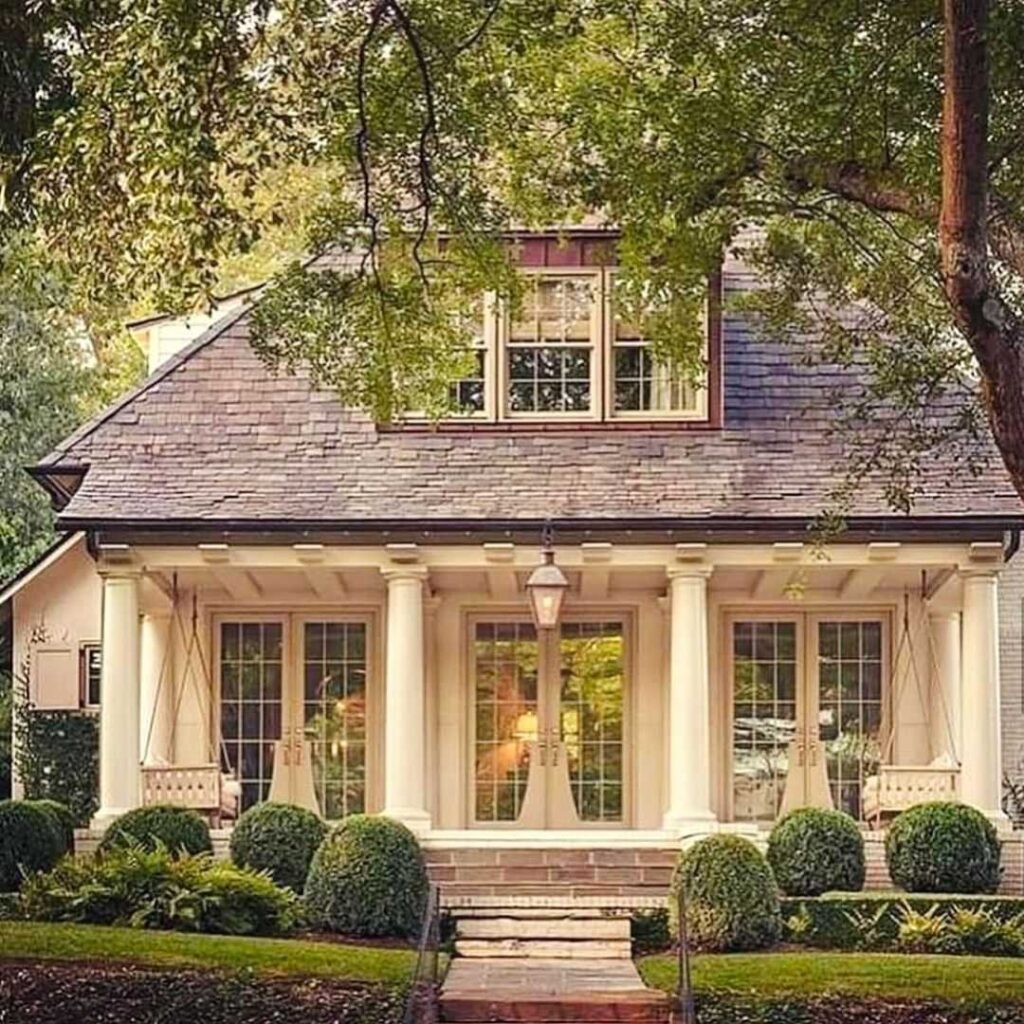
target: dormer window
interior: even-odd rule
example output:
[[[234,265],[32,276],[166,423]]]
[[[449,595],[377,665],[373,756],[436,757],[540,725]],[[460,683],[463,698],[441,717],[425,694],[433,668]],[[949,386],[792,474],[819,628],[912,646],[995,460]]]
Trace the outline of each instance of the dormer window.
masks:
[[[570,268],[527,267],[522,270],[527,280],[522,301],[514,311],[489,298],[482,303],[473,343],[474,371],[451,386],[452,420],[491,423],[527,423],[709,421],[709,387],[694,385],[690,375],[656,360],[642,329],[617,310],[614,294],[615,271],[604,267]],[[712,359],[706,342],[704,355],[712,372]]]

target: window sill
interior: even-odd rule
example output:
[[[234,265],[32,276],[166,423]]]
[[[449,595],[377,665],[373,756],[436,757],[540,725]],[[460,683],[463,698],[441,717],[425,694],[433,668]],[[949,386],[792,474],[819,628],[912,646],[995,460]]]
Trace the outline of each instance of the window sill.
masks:
[[[644,420],[598,420],[594,419],[557,421],[547,420],[486,421],[474,420],[409,421],[378,425],[377,430],[381,433],[444,434],[506,434],[604,432],[718,432],[722,426],[707,419],[678,419],[663,418]]]

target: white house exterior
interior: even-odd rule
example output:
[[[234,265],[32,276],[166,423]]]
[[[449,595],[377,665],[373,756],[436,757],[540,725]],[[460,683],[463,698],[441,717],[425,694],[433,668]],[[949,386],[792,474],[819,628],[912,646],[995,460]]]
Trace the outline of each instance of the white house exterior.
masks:
[[[594,232],[564,242],[540,236],[523,239],[524,260],[539,280],[533,320],[512,324],[496,313],[481,329],[479,374],[460,385],[466,415],[441,423],[379,427],[300,378],[269,373],[248,347],[248,305],[232,311],[32,471],[53,495],[69,538],[53,558],[0,595],[13,606],[16,662],[45,680],[60,679],[57,653],[101,645],[99,828],[143,799],[140,766],[221,765],[240,781],[243,805],[292,792],[331,819],[360,810],[382,811],[409,823],[431,848],[664,847],[714,829],[762,830],[791,806],[829,803],[868,819],[888,771],[975,805],[1004,828],[1001,699],[1017,741],[1019,694],[999,662],[1019,664],[1019,600],[1001,610],[1000,595],[1019,586],[1013,556],[1022,518],[1018,500],[995,457],[980,478],[935,464],[909,517],[891,512],[877,480],[863,483],[843,535],[820,546],[808,529],[844,472],[842,441],[831,434],[837,389],[852,385],[848,370],[805,363],[791,346],[762,338],[719,297],[750,286],[749,272],[731,257],[708,289],[708,381],[696,392],[665,379],[643,354],[643,340],[616,318]],[[550,520],[556,561],[571,583],[558,628],[537,632],[525,590]],[[45,683],[62,696],[31,691],[40,705],[86,692],[77,680]]]

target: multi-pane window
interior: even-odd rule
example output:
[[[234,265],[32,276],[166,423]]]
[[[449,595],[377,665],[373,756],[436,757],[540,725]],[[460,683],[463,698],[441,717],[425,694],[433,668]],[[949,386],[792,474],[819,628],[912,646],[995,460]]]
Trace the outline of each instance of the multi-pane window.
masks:
[[[86,708],[98,708],[100,704],[101,690],[101,669],[102,665],[101,648],[99,644],[89,643],[81,645],[80,654],[80,689],[82,706]]]
[[[519,313],[509,321],[505,354],[507,375],[506,411],[509,415],[545,413],[586,413],[591,410],[593,395],[592,372],[599,311],[598,280],[594,276],[544,275],[530,279]]]
[[[488,298],[473,315],[472,366],[466,375],[451,384],[450,405],[452,416],[486,421],[553,420],[588,420],[701,419],[707,414],[706,389],[694,386],[690,375],[655,358],[651,345],[639,327],[619,312],[614,295],[615,272],[607,269],[547,271],[527,274],[521,302],[513,308]]]
[[[538,740],[538,689],[539,645],[535,628],[528,622],[480,622],[475,627],[473,662],[475,717],[474,817],[477,822],[514,822],[519,816],[526,791],[530,765],[529,744]]]
[[[882,623],[876,620],[862,621],[823,622],[819,624],[819,736],[824,747],[828,778],[835,806],[856,818],[861,818],[861,799],[865,778],[877,773],[881,758],[882,700]]]
[[[222,622],[220,629],[220,719],[225,767],[233,769],[242,784],[242,810],[267,798],[273,773],[275,743],[282,735],[283,624],[276,621],[253,621],[249,622]]]
[[[670,365],[655,360],[648,342],[643,336],[639,327],[617,313],[613,304],[612,331],[612,393],[613,415],[618,416],[694,412],[698,409],[698,393],[682,374]]]
[[[790,773],[789,746],[797,732],[797,627],[794,621],[737,621],[733,627],[733,775],[734,813],[737,820],[772,821],[776,818]]]
[[[303,637],[304,686],[303,703],[304,734],[311,747],[314,785],[323,816],[329,820],[364,811],[366,802],[367,705],[367,628],[364,622],[336,621],[305,622]]]

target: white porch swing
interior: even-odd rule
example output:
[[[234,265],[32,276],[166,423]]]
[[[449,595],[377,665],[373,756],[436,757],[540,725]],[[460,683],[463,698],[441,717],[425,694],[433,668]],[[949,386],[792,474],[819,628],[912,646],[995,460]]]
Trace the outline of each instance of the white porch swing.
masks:
[[[193,593],[192,602],[191,629],[187,636],[181,612],[176,575],[172,590],[171,629],[161,665],[140,766],[142,805],[164,804],[191,808],[209,816],[218,828],[224,820],[237,818],[241,796],[241,785],[230,765],[226,747],[218,726],[216,744],[212,736],[212,675],[199,642],[197,600]],[[175,627],[179,631],[184,651],[184,666],[179,679],[171,720],[170,750],[174,750],[174,741],[181,704],[190,681],[207,727],[208,762],[190,764],[148,763],[163,687],[170,685],[170,663]],[[197,659],[203,682],[197,677],[195,667]]]
[[[922,708],[932,708],[914,653],[913,636],[910,628],[909,597],[905,592],[900,638],[892,659],[890,678],[893,682],[890,723],[877,774],[867,777],[862,788],[862,812],[866,821],[879,828],[884,816],[897,814],[918,803],[929,801],[958,801],[961,769],[956,737],[950,713],[941,682],[936,687],[948,737],[948,752],[940,754],[927,765],[903,765],[891,763],[897,732],[896,718],[907,674],[912,674]],[[922,624],[927,640],[931,679],[939,680],[939,669],[934,639],[925,610],[922,614]],[[898,673],[902,655],[909,663],[908,669],[901,677]],[[922,577],[922,607],[924,607],[924,581]]]
[[[213,705],[213,676],[199,640],[197,599],[192,595],[191,628],[187,634],[181,611],[176,575],[172,587],[171,632],[161,666],[140,767],[143,805],[166,804],[191,808],[209,816],[217,827],[238,817],[242,796],[241,783],[231,765],[228,751]],[[190,682],[207,729],[209,761],[192,764],[148,763],[161,694],[165,685],[170,685],[170,661],[175,627],[179,633],[184,653],[184,668],[180,674],[172,716],[170,749],[174,750],[174,738],[182,701]],[[321,814],[316,796],[312,768],[311,744],[295,730],[293,734],[286,730],[287,739],[275,740],[269,800],[296,804]],[[216,742],[211,734],[216,727]]]

